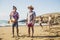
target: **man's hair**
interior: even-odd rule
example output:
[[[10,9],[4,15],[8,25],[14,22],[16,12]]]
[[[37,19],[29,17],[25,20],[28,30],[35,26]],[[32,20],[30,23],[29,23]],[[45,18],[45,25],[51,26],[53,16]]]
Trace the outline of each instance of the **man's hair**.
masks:
[[[16,10],[18,9],[14,6],[13,5],[13,9],[17,9]]]

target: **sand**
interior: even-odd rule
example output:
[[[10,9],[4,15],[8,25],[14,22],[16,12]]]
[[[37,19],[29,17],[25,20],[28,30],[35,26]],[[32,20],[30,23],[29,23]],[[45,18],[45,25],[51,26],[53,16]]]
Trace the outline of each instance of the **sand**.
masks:
[[[15,37],[13,39],[12,34],[12,27],[11,26],[7,27],[0,27],[0,40],[60,40],[60,25],[56,25],[52,26],[49,30],[49,27],[47,26],[43,26],[43,30],[42,27],[38,26],[35,26],[34,29],[34,37],[32,38],[33,37],[28,37],[28,33],[27,28],[28,30],[27,26],[19,26],[19,33],[20,37],[17,37],[16,34],[16,28],[15,31]]]

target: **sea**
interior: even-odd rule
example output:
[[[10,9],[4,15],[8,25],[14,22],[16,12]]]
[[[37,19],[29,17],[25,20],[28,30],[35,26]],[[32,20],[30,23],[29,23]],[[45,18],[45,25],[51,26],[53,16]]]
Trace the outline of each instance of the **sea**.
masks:
[[[5,26],[11,26],[13,24],[9,24],[7,20],[0,20],[0,27]],[[19,27],[20,26],[23,26],[27,24],[24,22],[18,22]],[[35,25],[40,25],[37,23],[35,23]]]

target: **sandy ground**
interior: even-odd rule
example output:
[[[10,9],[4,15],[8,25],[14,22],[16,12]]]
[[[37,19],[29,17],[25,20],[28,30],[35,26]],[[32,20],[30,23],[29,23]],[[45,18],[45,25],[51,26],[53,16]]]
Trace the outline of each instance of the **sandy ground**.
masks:
[[[15,36],[16,37],[12,38],[12,27],[0,27],[0,40],[60,40],[60,25],[56,25],[52,26],[49,30],[49,27],[47,26],[43,26],[43,30],[42,27],[38,26],[35,26],[34,29],[34,37],[32,38],[33,37],[28,37],[28,35],[27,28],[28,30],[27,26],[19,26],[19,33],[20,37],[17,37],[16,34],[16,28],[15,31]]]

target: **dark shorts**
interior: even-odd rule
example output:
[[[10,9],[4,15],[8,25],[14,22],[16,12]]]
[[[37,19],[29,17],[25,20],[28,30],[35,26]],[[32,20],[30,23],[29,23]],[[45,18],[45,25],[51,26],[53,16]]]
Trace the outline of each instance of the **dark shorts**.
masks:
[[[35,24],[30,23],[26,26],[31,27],[35,26],[33,25]]]
[[[14,22],[12,25],[12,27],[18,27],[18,22]]]

